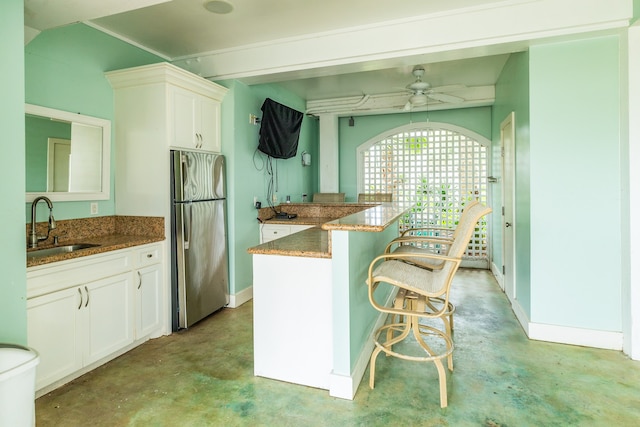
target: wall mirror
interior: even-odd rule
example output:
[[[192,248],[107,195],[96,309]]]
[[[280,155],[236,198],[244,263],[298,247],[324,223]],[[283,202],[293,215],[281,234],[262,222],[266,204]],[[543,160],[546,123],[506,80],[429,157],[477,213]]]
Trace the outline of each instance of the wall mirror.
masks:
[[[32,202],[37,196],[44,195],[54,201],[109,200],[110,186],[110,158],[111,122],[107,120],[34,105],[25,104],[25,161],[26,183],[26,202]]]

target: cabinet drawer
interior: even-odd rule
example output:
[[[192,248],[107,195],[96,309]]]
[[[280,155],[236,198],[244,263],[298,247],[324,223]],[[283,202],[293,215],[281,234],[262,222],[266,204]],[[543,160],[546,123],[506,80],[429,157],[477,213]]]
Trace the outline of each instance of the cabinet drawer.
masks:
[[[134,261],[136,267],[142,267],[158,263],[161,261],[162,247],[160,244],[156,244],[143,247],[134,251]]]
[[[262,237],[264,241],[272,240],[286,236],[290,234],[290,227],[285,225],[263,225],[262,228]]]
[[[98,279],[115,275],[132,269],[132,259],[130,250],[125,249],[104,254],[95,255],[39,266],[27,268],[27,298],[31,298],[93,281]]]
[[[311,225],[292,225],[272,224],[262,225],[260,232],[260,243],[264,243],[287,236],[312,227]]]

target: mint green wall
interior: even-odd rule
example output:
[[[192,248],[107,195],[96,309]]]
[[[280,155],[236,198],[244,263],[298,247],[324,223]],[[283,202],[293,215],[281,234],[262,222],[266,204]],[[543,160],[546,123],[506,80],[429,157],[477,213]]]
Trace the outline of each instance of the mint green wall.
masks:
[[[112,88],[103,75],[107,71],[163,61],[162,59],[105,34],[83,24],[75,24],[42,32],[24,48],[24,56],[25,102],[52,108],[113,120],[114,113]],[[54,202],[54,212],[56,219],[82,218],[90,216],[90,201],[81,202]],[[100,216],[113,215],[115,211],[112,174],[110,200],[98,202]],[[47,209],[39,209],[38,221],[46,220]],[[30,205],[25,205],[24,218],[30,221]]]
[[[62,122],[49,120],[42,118],[29,115],[25,119],[25,137],[26,145],[25,149],[26,187],[26,192],[42,192],[47,190],[48,138],[71,139],[71,124]]]
[[[0,159],[0,185],[3,205],[0,211],[0,219],[3,225],[2,243],[0,247],[0,269],[2,276],[0,283],[0,342],[27,345],[26,309],[26,275],[24,217],[24,142],[24,30],[23,0],[2,0],[0,4],[0,49],[3,57],[0,63],[0,94],[0,128],[3,134],[1,142],[2,152]]]
[[[531,239],[531,322],[608,331],[621,331],[621,261],[620,106],[620,59],[618,35],[570,42],[533,46],[530,50],[530,108]]]
[[[363,116],[354,117],[356,124],[352,127],[348,126],[349,118],[345,117],[339,119],[339,187],[341,192],[345,192],[347,201],[357,201],[357,147],[380,134],[385,134],[390,130],[408,124],[428,121],[450,123],[471,130],[491,140],[491,107],[477,107],[464,109],[436,111]]]
[[[268,175],[264,169],[265,156],[257,152],[259,125],[249,124],[249,114],[261,117],[261,107],[266,96],[299,111],[305,111],[305,101],[275,85],[247,86],[238,81],[228,82],[218,82],[231,90],[226,94],[222,107],[222,151],[227,161],[228,216],[230,281],[230,293],[235,294],[251,286],[253,280],[252,257],[247,252],[248,248],[259,244],[259,224],[257,220],[257,212],[253,205],[254,195],[266,208]],[[288,194],[293,202],[300,202],[302,193],[311,194],[317,186],[317,165],[302,168],[299,155],[303,151],[317,153],[318,130],[317,121],[305,115],[301,129],[297,157],[289,159],[276,161],[279,180],[278,196],[282,202]]]
[[[493,176],[501,178],[501,145],[500,124],[511,112],[515,112],[515,159],[516,167],[515,173],[516,239],[515,248],[516,277],[516,300],[529,317],[531,309],[530,256],[530,176],[529,153],[530,149],[529,130],[529,52],[512,54],[503,68],[496,85],[496,100],[493,107],[492,130],[493,149],[492,150]],[[502,266],[502,218],[500,214],[502,205],[500,182],[491,187],[494,213],[491,217],[492,225],[492,250],[493,262],[500,270]]]
[[[375,257],[384,252],[384,248],[389,241],[398,236],[398,224],[392,224],[381,232],[332,231],[332,261],[333,353],[333,374],[348,376],[354,373],[357,363],[366,345],[369,344],[374,325],[380,313],[373,308],[369,301],[366,283],[369,265]],[[376,291],[377,302],[385,302],[391,293],[391,286],[382,283]]]

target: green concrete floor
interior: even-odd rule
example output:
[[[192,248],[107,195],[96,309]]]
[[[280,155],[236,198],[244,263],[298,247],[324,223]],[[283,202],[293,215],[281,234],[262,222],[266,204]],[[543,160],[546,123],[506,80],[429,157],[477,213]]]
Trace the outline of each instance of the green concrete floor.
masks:
[[[436,368],[431,364],[422,364],[382,356],[378,357],[375,390],[368,389],[368,370],[353,401],[331,398],[327,391],[254,377],[252,358],[252,304],[248,303],[237,309],[225,309],[187,331],[150,341],[113,361],[36,400],[36,417],[38,427],[57,426],[578,426],[640,426],[640,363],[629,359],[620,352],[532,341],[527,339],[496,282],[488,271],[459,270],[451,294],[456,305],[454,371],[448,378],[449,407],[440,409]]]

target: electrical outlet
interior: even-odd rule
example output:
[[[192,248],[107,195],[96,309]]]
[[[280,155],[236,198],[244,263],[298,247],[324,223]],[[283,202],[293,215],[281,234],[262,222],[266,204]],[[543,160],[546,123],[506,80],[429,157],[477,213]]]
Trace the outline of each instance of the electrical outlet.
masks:
[[[91,215],[95,215],[98,214],[98,203],[93,202],[93,203],[90,204],[90,211]]]

